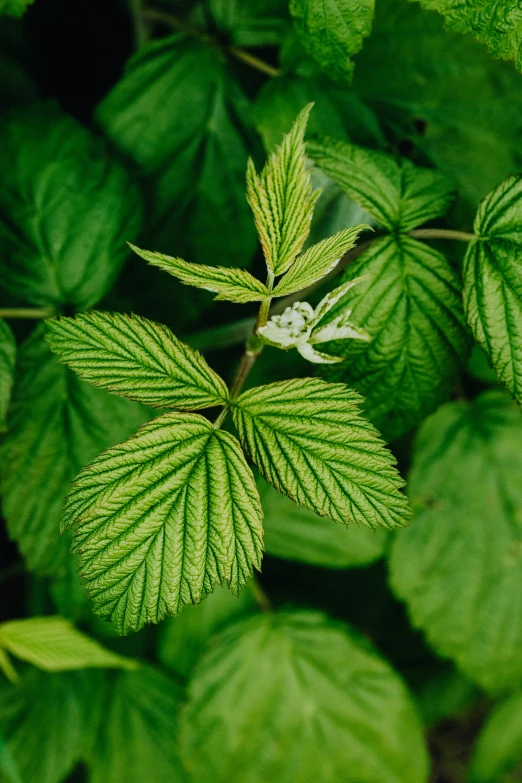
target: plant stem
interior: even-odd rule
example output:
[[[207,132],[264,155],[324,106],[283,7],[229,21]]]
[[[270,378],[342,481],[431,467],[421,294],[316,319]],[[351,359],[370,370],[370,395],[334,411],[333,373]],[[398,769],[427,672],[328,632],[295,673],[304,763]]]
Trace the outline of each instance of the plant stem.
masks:
[[[234,46],[222,46],[218,40],[213,36],[186,23],[178,19],[169,13],[155,9],[144,9],[142,12],[142,18],[149,21],[161,23],[189,36],[220,47],[232,56],[267,76],[272,77],[276,77],[280,75],[281,71],[277,68],[244,50]]]
[[[253,577],[251,582],[253,595],[256,602],[261,611],[267,613],[271,612],[273,608],[270,601],[268,597],[259,583],[257,579]]]
[[[7,319],[44,319],[54,316],[56,311],[53,307],[47,307],[45,308],[10,308],[0,309],[0,318]]]
[[[475,234],[453,230],[445,229],[418,229],[408,232],[410,237],[422,239],[434,239],[453,240],[466,242],[470,242],[477,238]]]
[[[133,24],[135,44],[136,49],[138,49],[147,42],[148,36],[148,28],[145,21],[142,4],[142,0],[129,0],[129,8]]]

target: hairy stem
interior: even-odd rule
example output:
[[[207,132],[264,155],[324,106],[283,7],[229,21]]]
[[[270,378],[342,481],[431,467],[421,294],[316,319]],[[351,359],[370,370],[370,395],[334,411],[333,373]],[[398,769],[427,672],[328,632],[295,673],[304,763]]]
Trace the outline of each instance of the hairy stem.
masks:
[[[219,47],[232,56],[267,76],[272,77],[276,77],[280,75],[281,71],[277,68],[244,50],[234,46],[222,46],[218,40],[213,36],[186,23],[178,19],[169,13],[159,10],[150,8],[142,10],[142,18],[149,21],[163,24],[187,35]]]
[[[54,316],[56,311],[53,307],[46,307],[44,308],[8,308],[0,309],[0,318],[7,319],[44,319]]]

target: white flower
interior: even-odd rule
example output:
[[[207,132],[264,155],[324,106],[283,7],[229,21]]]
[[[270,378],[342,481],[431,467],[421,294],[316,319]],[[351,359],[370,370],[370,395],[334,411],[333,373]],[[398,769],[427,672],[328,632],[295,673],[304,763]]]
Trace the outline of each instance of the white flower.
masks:
[[[258,333],[264,342],[286,350],[296,348],[303,357],[314,363],[334,363],[343,361],[343,357],[332,356],[316,350],[313,345],[335,340],[354,339],[370,341],[371,337],[363,330],[352,324],[348,319],[352,310],[346,310],[339,316],[321,327],[319,323],[349,289],[362,281],[366,277],[359,277],[340,286],[322,299],[315,310],[306,302],[297,302],[287,309],[280,315],[276,315],[264,326],[259,328]]]

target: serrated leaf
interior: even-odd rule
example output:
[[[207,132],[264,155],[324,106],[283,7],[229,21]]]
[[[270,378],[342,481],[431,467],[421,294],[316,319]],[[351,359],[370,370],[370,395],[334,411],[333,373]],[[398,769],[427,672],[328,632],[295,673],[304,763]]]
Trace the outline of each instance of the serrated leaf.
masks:
[[[6,15],[14,17],[21,17],[25,13],[27,9],[35,0],[0,0],[0,15]]]
[[[256,613],[258,608],[252,587],[249,583],[239,596],[235,596],[227,587],[219,587],[200,604],[196,606],[187,606],[179,616],[170,619],[161,625],[158,652],[159,661],[183,677],[187,677],[208,644],[211,637],[225,626],[239,619]]]
[[[493,56],[507,60],[514,60],[517,68],[522,70],[522,10],[517,0],[420,0],[421,6],[426,10],[437,11],[443,15],[449,29],[458,33],[472,33],[481,43],[485,44]]]
[[[335,268],[345,253],[354,247],[361,231],[370,227],[362,225],[348,228],[310,247],[296,259],[294,263],[279,282],[273,292],[273,296],[284,296],[302,290],[320,280]]]
[[[262,513],[255,482],[235,438],[228,433],[214,428],[209,421],[198,415],[169,413],[147,424],[131,439],[106,451],[79,474],[68,496],[63,518],[63,526],[75,526],[73,550],[80,555],[80,574],[97,613],[104,618],[110,618],[120,633],[125,633],[178,612],[186,605],[200,602],[218,583],[227,582],[236,594],[244,586],[254,567],[259,568],[262,549]]]
[[[351,79],[354,66],[349,58],[362,48],[364,38],[370,35],[374,11],[374,0],[290,0],[290,11],[304,47],[332,77],[341,80]]]
[[[244,180],[248,155],[258,150],[258,143],[251,126],[249,103],[237,81],[233,78],[219,48],[206,43],[174,36],[144,46],[128,63],[123,77],[98,107],[95,118],[118,148],[137,163],[146,183],[151,210],[147,228],[150,236],[161,249],[173,247],[179,252],[206,264],[214,264],[217,258],[224,265],[247,266],[256,250],[255,231],[245,199]]]
[[[46,340],[61,362],[71,368],[80,378],[109,391],[155,407],[176,408],[180,410],[195,410],[224,404],[229,396],[223,381],[208,365],[201,355],[177,339],[167,327],[136,315],[131,316],[115,313],[92,312],[72,318],[63,318],[46,321]]]
[[[311,783],[341,780],[345,783],[425,783],[427,772],[427,759],[421,729],[411,701],[402,682],[389,665],[344,625],[330,621],[324,615],[310,612],[286,612],[273,615],[264,615],[240,622],[223,632],[197,665],[189,686],[187,706],[181,718],[181,742],[194,783],[227,783],[232,780],[260,783],[271,780]]]
[[[367,149],[336,139],[326,138],[308,145],[309,153],[321,170],[329,176],[357,203],[389,230],[406,232],[434,218],[445,214],[453,197],[452,189],[446,178],[437,171],[417,167],[405,158],[397,159],[385,153]]]
[[[114,283],[128,254],[124,241],[140,232],[142,205],[137,188],[122,165],[111,158],[105,145],[98,137],[53,105],[38,105],[15,113],[2,122],[0,137],[0,165],[2,172],[2,191],[0,195],[0,270],[3,284],[17,297],[39,305],[69,305],[76,309],[86,309],[98,301]]]
[[[287,0],[258,0],[254,3],[246,3],[242,0],[210,0],[210,10],[221,31],[227,34],[235,45],[242,47],[269,46],[275,46],[280,43],[288,25],[288,5]]]
[[[3,500],[3,512],[11,538],[16,540],[29,568],[45,575],[58,575],[65,571],[69,543],[66,537],[60,537],[59,524],[64,502],[70,483],[79,470],[101,450],[126,437],[149,418],[149,411],[136,403],[114,397],[78,380],[72,372],[58,364],[45,343],[42,330],[38,329],[20,348],[17,379],[13,396],[12,415],[9,420],[9,431],[0,449],[0,488]]]
[[[343,277],[346,282],[366,275],[368,279],[349,290],[341,302],[330,311],[333,319],[350,310],[350,321],[365,329],[372,338],[371,342],[352,340],[329,343],[332,355],[345,357],[345,362],[321,371],[327,379],[352,384],[366,399],[365,412],[390,441],[412,428],[449,396],[468,352],[469,344],[462,307],[460,282],[444,257],[432,248],[411,238],[403,236],[399,240],[389,236],[378,240],[357,260],[349,266]]]
[[[16,353],[16,345],[13,334],[8,326],[4,321],[0,320],[0,432],[4,431],[6,427],[6,419],[14,377]]]
[[[390,529],[408,523],[409,513],[406,499],[398,490],[404,484],[394,465],[395,459],[385,448],[373,426],[360,414],[359,407],[362,401],[358,394],[342,384],[330,384],[318,379],[307,378],[285,381],[255,388],[243,393],[234,403],[233,414],[242,444],[266,480],[300,505],[345,525],[353,522],[373,528],[379,525]]]
[[[512,597],[522,595],[522,548],[520,542],[520,509],[522,505],[521,469],[522,418],[516,405],[502,392],[490,391],[470,403],[449,403],[427,420],[419,434],[409,481],[409,495],[414,511],[414,520],[410,528],[397,536],[391,555],[391,584],[396,594],[406,602],[414,625],[423,629],[431,644],[440,655],[452,658],[463,672],[485,689],[495,691],[516,686],[522,679],[522,627],[518,601]]]
[[[369,530],[363,527],[357,528],[345,528],[334,525],[330,519],[319,516],[305,508],[297,506],[294,502],[279,493],[269,485],[263,482],[260,492],[264,515],[265,549],[268,554],[291,561],[296,561],[322,567],[340,569],[366,565],[380,558],[385,550],[388,534],[383,529]]]
[[[510,176],[481,202],[475,221],[475,229],[478,239],[471,243],[466,254],[464,270],[464,304],[467,317],[476,339],[487,353],[500,381],[505,384],[513,396],[522,404],[522,176]]]
[[[522,763],[522,692],[519,691],[495,705],[482,726],[474,747],[468,774],[470,783],[498,783],[505,780],[507,783],[511,780],[516,781],[516,768]],[[515,775],[511,779],[508,774],[513,771]]]
[[[266,286],[245,270],[232,268],[206,266],[202,264],[195,264],[157,252],[152,252],[130,245],[133,250],[150,264],[174,276],[184,284],[202,288],[217,293],[216,300],[226,300],[238,303],[246,303],[254,301],[261,301],[269,296],[269,292]]]
[[[95,667],[100,668],[111,668],[134,669],[139,667],[137,661],[116,654],[103,648],[99,643],[79,631],[64,618],[57,616],[47,616],[8,621],[0,624],[0,646],[14,656],[48,672],[64,671]]]
[[[290,132],[284,136],[281,146],[272,153],[260,174],[256,173],[254,163],[250,159],[247,171],[247,199],[252,210],[268,269],[276,276],[283,274],[292,264],[300,252],[308,236],[315,203],[319,194],[313,191],[306,165],[306,153],[304,139],[308,118],[312,106],[308,105],[299,114]]]
[[[172,680],[160,672],[148,667],[144,667],[136,672],[118,672],[109,685],[103,719],[100,723],[95,741],[88,755],[89,783],[143,783],[152,779],[167,783],[184,783],[187,779],[180,762],[178,743],[176,739],[177,717],[183,692]]]
[[[48,673],[29,667],[18,684],[14,685],[0,677],[0,730],[5,739],[7,749],[17,764],[23,783],[62,783],[82,758],[93,739],[96,726],[102,716],[102,701],[105,683],[103,673],[94,669],[60,673]]]

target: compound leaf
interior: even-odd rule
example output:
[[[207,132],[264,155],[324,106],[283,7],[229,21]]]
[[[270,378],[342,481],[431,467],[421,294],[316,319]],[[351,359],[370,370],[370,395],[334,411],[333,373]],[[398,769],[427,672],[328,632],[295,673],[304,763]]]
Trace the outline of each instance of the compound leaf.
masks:
[[[475,222],[475,231],[478,237],[469,247],[465,260],[464,277],[464,302],[467,317],[476,339],[487,353],[500,381],[504,383],[518,402],[522,402],[522,176],[510,176],[483,200],[479,207]]]
[[[150,416],[149,411],[137,403],[115,397],[79,381],[71,371],[59,365],[46,344],[41,329],[37,330],[20,348],[17,379],[13,396],[12,415],[9,420],[9,430],[0,449],[0,487],[3,500],[3,512],[11,538],[16,540],[29,568],[45,575],[58,575],[66,570],[68,540],[60,537],[59,524],[65,497],[71,481],[81,468],[103,449],[127,437]]]
[[[305,48],[332,77],[341,80],[351,79],[354,67],[349,58],[362,48],[363,39],[370,34],[374,11],[374,0],[290,0],[290,11],[294,19],[297,31]]]
[[[409,516],[407,501],[399,491],[403,483],[394,465],[395,461],[370,423],[361,415],[358,407],[362,401],[358,394],[342,384],[331,384],[319,379],[308,378],[279,382],[245,391],[234,403],[233,414],[242,444],[265,479],[279,491],[305,507],[344,525],[354,522],[373,528],[379,525],[390,528],[407,524]]]
[[[16,345],[13,334],[10,329],[4,321],[0,320],[0,433],[6,428],[6,419],[12,388],[14,377],[16,353]]]
[[[63,519],[64,526],[74,525],[73,550],[80,555],[80,575],[99,615],[111,619],[119,633],[126,633],[180,611],[185,605],[201,601],[218,583],[227,582],[236,594],[244,586],[254,567],[259,567],[262,549],[262,512],[254,479],[235,438],[199,415],[169,413],[147,424],[131,439],[106,451],[79,474],[68,496]]]
[[[427,772],[427,759],[420,725],[405,687],[390,666],[344,625],[330,621],[322,614],[310,612],[284,612],[276,614],[266,614],[236,623],[221,634],[196,665],[189,687],[187,707],[181,718],[181,743],[194,783],[227,783],[232,780],[248,780],[252,783],[291,780],[307,783],[341,780],[345,783],[425,783]]]
[[[342,279],[346,282],[364,275],[368,278],[349,290],[343,300],[329,313],[332,319],[350,310],[350,320],[365,330],[372,338],[371,342],[348,340],[330,343],[332,355],[346,357],[345,361],[322,371],[327,379],[351,384],[366,398],[365,411],[388,439],[393,439],[412,428],[449,396],[468,351],[469,343],[462,306],[460,282],[444,257],[425,244],[405,236],[398,238],[386,237],[378,240],[356,261],[349,266]]]
[[[137,235],[141,227],[142,212],[141,197],[126,170],[110,157],[103,141],[53,105],[42,105],[14,113],[3,121],[0,136],[0,165],[2,172],[2,191],[0,195],[0,273],[3,283],[15,296],[40,305],[69,305],[76,309],[86,309],[98,301],[112,286],[128,254],[124,241]]]
[[[434,218],[445,214],[453,196],[451,187],[445,177],[436,171],[417,167],[405,158],[397,159],[382,152],[367,149],[336,139],[326,138],[308,145],[309,153],[319,168],[329,176],[354,200],[389,230],[406,232]]]
[[[302,562],[317,566],[340,569],[366,565],[383,556],[389,534],[382,529],[369,530],[365,527],[354,527],[346,528],[335,525],[326,517],[322,517],[307,509],[299,506],[264,482],[260,492],[264,515],[265,549],[268,554],[288,560]]]
[[[201,355],[177,339],[167,327],[141,317],[97,312],[47,321],[47,341],[60,362],[71,368],[80,378],[106,390],[152,406],[188,410],[195,410],[224,404],[227,399],[227,388],[219,376],[213,372]]]
[[[483,688],[494,691],[514,687],[522,680],[522,628],[519,599],[522,593],[520,525],[522,457],[520,447],[522,440],[522,419],[518,407],[502,392],[491,390],[470,403],[449,403],[426,421],[419,435],[409,482],[409,495],[414,511],[413,525],[396,538],[391,555],[391,583],[396,594],[407,603],[414,625],[424,630],[431,644],[440,655],[453,658],[461,670]]]
[[[301,250],[308,236],[314,208],[319,192],[313,192],[309,172],[307,171],[304,139],[308,118],[312,105],[310,104],[301,111],[294,123],[290,132],[284,136],[281,146],[272,153],[261,173],[257,174],[252,160],[249,161],[247,172],[247,200],[251,207],[268,268],[275,276],[283,274],[292,264]]]
[[[64,618],[57,616],[47,616],[8,621],[0,624],[0,646],[16,657],[46,671],[63,671],[95,667],[133,669],[138,668],[138,663],[130,658],[126,658],[103,648],[100,644],[79,631]]]
[[[134,246],[130,245],[133,250],[150,264],[174,276],[184,284],[202,288],[217,293],[216,300],[226,300],[238,303],[246,303],[254,301],[261,301],[270,295],[265,285],[243,269],[215,267],[192,263],[160,253],[143,250]]]

